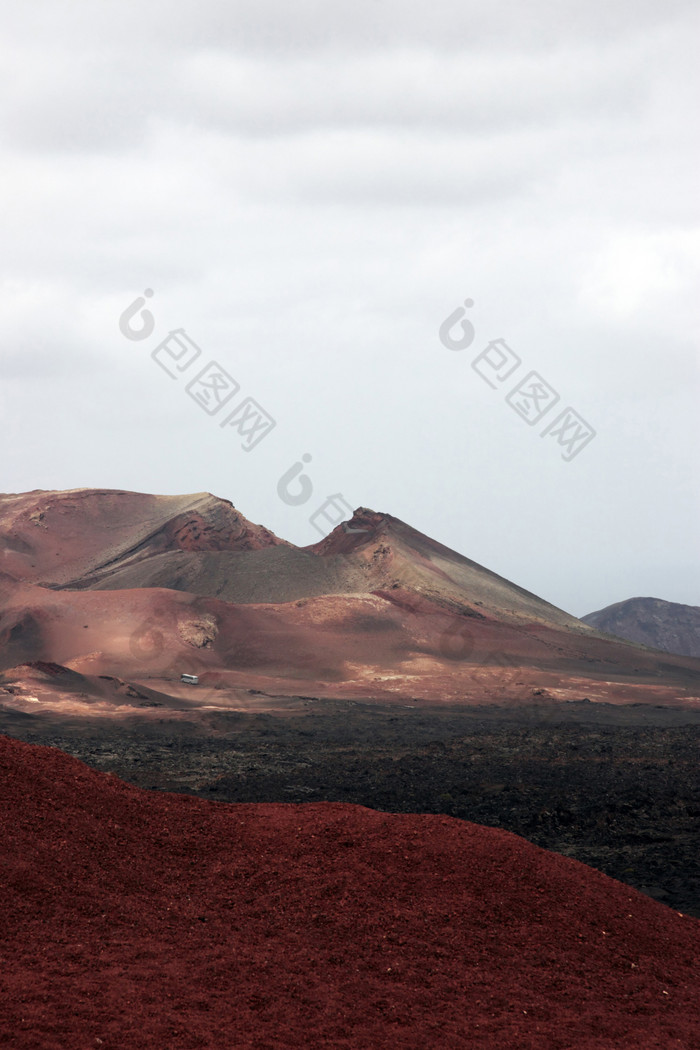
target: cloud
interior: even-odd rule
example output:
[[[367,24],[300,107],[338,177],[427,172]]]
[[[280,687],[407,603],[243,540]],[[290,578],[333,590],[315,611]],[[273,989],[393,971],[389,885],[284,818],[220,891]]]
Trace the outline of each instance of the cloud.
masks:
[[[577,0],[563,5],[555,0],[535,0],[526,6],[515,0],[501,0],[487,5],[447,0],[436,0],[430,5],[394,0],[359,0],[351,5],[331,5],[322,0],[299,0],[292,6],[281,0],[182,0],[176,6],[156,0],[129,9],[116,0],[103,0],[99,7],[86,0],[73,0],[69,8],[44,0],[37,0],[30,9],[14,9],[7,29],[18,39],[41,38],[80,51],[85,48],[120,48],[144,58],[160,49],[191,51],[213,44],[257,54],[311,53],[332,49],[342,53],[416,44],[440,51],[471,49],[527,50],[535,54],[578,41],[615,42],[692,17],[697,7],[689,0],[668,0],[662,7],[654,0],[618,0],[614,5],[602,0]]]
[[[356,4],[248,2],[54,4],[38,0],[6,14],[0,66],[0,126],[3,141],[0,288],[2,410],[14,442],[0,487],[14,489],[92,484],[166,491],[217,491],[291,540],[310,543],[309,514],[283,506],[274,493],[278,476],[308,450],[315,487],[397,514],[551,600],[579,611],[622,599],[635,563],[639,593],[651,593],[646,566],[668,567],[667,599],[697,603],[692,497],[684,480],[696,471],[689,434],[694,417],[699,255],[694,98],[698,90],[696,5],[684,2],[476,3],[361,0]],[[127,343],[118,332],[118,315],[147,287],[154,288],[155,341],[180,326],[273,413],[279,425],[255,453],[243,454],[149,358],[154,343]],[[600,432],[594,443],[570,465],[477,376],[469,357],[501,336]],[[450,354],[437,339],[438,326],[469,294],[477,333],[473,350]],[[653,505],[655,526],[642,524]]]

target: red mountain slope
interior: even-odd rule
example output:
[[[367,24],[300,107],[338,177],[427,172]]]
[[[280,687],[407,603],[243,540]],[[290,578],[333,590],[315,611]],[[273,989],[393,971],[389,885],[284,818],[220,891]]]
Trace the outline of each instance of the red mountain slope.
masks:
[[[68,703],[52,682],[27,689],[21,664],[57,663],[86,676],[110,675],[179,699],[181,671],[201,675],[210,692],[188,690],[186,696],[205,708],[237,706],[242,689],[260,693],[415,702],[529,702],[545,693],[557,700],[699,706],[700,702],[700,661],[656,653],[606,637],[543,600],[388,515],[360,508],[350,521],[317,544],[300,550],[247,520],[228,502],[209,495],[157,496],[120,491],[82,490],[0,496],[0,705],[40,712],[47,702],[56,710]],[[104,698],[90,687],[81,691],[87,707]],[[78,710],[75,696],[68,702],[72,714]]]
[[[229,805],[140,791],[55,751],[0,738],[0,875],[4,900],[0,915],[0,1041],[19,1050],[194,1048],[411,1048],[527,1050],[691,1050],[700,1044],[700,925],[578,863],[538,849],[513,835],[444,817],[389,815],[347,805]]]
[[[16,579],[51,584],[64,585],[74,581],[80,586],[83,577],[98,579],[115,565],[130,566],[164,551],[252,551],[284,543],[263,527],[252,524],[228,502],[206,493],[172,496],[160,496],[117,490],[76,489],[65,491],[37,491],[20,494],[0,494],[0,571]]]

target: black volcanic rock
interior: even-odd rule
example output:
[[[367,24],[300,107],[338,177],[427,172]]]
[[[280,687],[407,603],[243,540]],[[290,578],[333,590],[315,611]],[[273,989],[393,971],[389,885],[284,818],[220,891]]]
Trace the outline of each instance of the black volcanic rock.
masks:
[[[581,617],[582,621],[599,630],[620,638],[667,652],[700,658],[700,607],[670,602],[650,597],[635,597]]]

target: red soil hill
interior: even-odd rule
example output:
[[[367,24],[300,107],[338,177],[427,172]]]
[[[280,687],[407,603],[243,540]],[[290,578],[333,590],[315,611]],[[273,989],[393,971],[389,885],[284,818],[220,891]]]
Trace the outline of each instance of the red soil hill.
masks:
[[[253,551],[285,544],[264,527],[252,524],[227,501],[206,493],[172,496],[157,496],[120,490],[77,489],[64,491],[36,491],[19,494],[0,494],[0,571],[14,578],[53,585],[84,584],[84,579],[97,578],[119,566],[133,566],[162,552]]]
[[[528,1050],[692,1050],[700,1045],[700,924],[572,860],[547,853],[508,833],[438,816],[388,815],[349,805],[230,805],[140,791],[54,750],[0,738],[0,1043],[21,1050],[107,1050],[223,1048],[277,1050],[288,1048],[488,1048]]]
[[[180,672],[211,676],[206,684],[218,689],[202,701],[205,708],[237,706],[240,691],[390,702],[463,703],[528,702],[545,692],[556,700],[700,706],[700,662],[689,657],[668,656],[609,638],[534,595],[387,514],[360,508],[349,522],[312,547],[298,549],[244,518],[230,503],[206,493],[161,497],[109,489],[0,495],[0,701],[21,710],[77,713],[77,702],[48,687],[28,694],[13,670],[25,663],[58,663],[86,676],[110,675],[179,699]],[[95,697],[88,691],[86,709]]]

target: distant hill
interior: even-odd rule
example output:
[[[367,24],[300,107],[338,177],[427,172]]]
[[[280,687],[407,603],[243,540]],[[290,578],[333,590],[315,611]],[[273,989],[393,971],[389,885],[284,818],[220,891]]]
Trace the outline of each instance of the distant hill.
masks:
[[[148,710],[170,698],[179,712],[183,702],[204,712],[239,704],[249,695],[329,697],[370,701],[492,703],[546,699],[616,703],[645,702],[695,705],[700,691],[700,663],[682,656],[667,657],[614,639],[394,517],[362,507],[319,543],[300,549],[248,520],[229,502],[204,492],[170,497],[101,488],[0,495],[0,703],[31,714],[45,709],[49,700],[67,714],[132,713],[135,699]],[[181,672],[200,676],[203,689],[182,688]],[[67,669],[72,675],[46,673],[46,663]]]
[[[616,637],[671,653],[700,658],[700,607],[686,605],[649,597],[637,597],[608,606],[603,609],[586,615],[581,618],[583,622]]]

